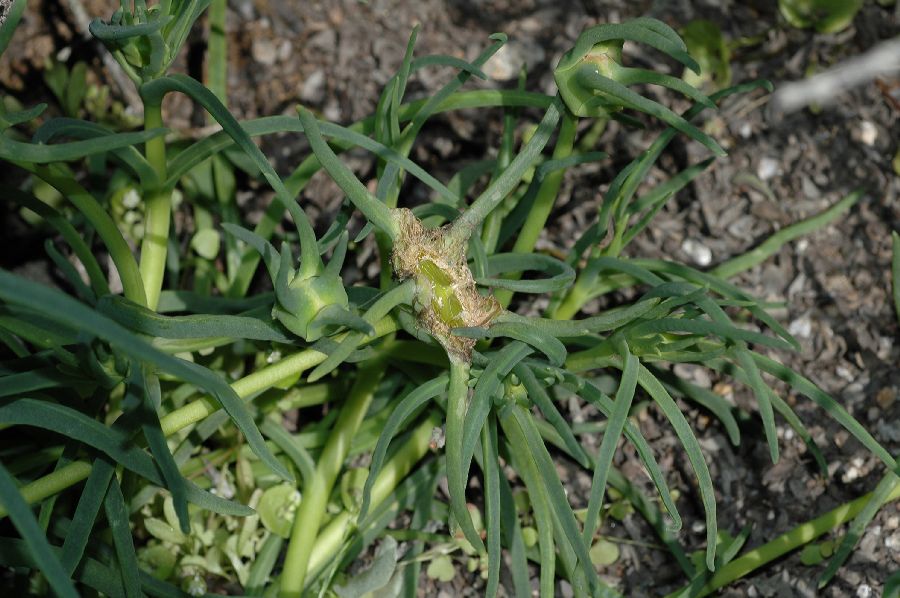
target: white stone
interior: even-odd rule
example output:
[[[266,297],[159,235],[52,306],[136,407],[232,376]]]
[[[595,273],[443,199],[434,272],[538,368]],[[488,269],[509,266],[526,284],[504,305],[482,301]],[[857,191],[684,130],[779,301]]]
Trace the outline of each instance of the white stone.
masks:
[[[760,161],[757,168],[757,174],[759,178],[765,181],[774,177],[779,172],[779,162],[773,158],[767,157],[763,157]]]
[[[878,131],[875,125],[869,121],[862,121],[859,133],[860,139],[865,145],[873,146],[878,136]]]
[[[859,468],[854,465],[850,465],[844,473],[841,478],[842,482],[846,484],[850,483],[854,481],[860,477],[860,472]]]
[[[857,598],[870,598],[872,595],[872,589],[868,584],[863,584],[858,587],[856,594]]]
[[[277,56],[277,50],[275,46],[270,40],[257,38],[252,42],[251,51],[252,56],[255,61],[266,66],[270,66],[275,63]]]
[[[693,239],[686,239],[682,244],[682,250],[691,257],[692,260],[698,265],[702,267],[710,265],[712,261],[712,251],[707,247],[698,241]]]
[[[512,80],[517,78],[523,66],[531,69],[544,60],[545,54],[543,48],[536,44],[512,40],[503,46],[483,67],[485,74],[492,79],[504,81]]]
[[[326,77],[323,69],[318,69],[310,74],[302,84],[300,92],[300,98],[304,101],[313,104],[319,104],[325,99],[326,85]]]
[[[810,317],[805,314],[789,323],[788,332],[795,337],[808,338],[811,336],[812,330],[812,323]]]

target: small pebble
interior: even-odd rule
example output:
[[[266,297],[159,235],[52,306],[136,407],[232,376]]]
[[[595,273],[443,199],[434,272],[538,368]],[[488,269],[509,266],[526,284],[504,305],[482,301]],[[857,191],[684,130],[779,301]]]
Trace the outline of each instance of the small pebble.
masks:
[[[778,173],[779,167],[779,162],[773,158],[763,157],[760,161],[757,170],[758,177],[764,181],[773,178]]]
[[[808,338],[811,336],[812,330],[812,323],[810,318],[808,315],[804,315],[790,322],[788,329],[789,333],[795,337]]]
[[[878,131],[875,125],[869,121],[862,121],[860,127],[859,136],[861,141],[868,146],[873,146],[878,136]]]
[[[523,66],[530,69],[544,60],[545,54],[543,48],[533,43],[525,43],[513,40],[505,44],[483,68],[486,75],[491,79],[505,81],[517,78]]]
[[[863,584],[858,587],[856,594],[857,598],[870,598],[872,595],[872,589],[868,584]]]
[[[712,261],[712,251],[707,247],[698,241],[691,239],[686,239],[682,245],[682,250],[691,257],[692,260],[698,265],[702,267],[710,265]]]
[[[848,368],[844,366],[838,366],[835,371],[838,376],[844,379],[848,382],[853,382],[856,378],[853,372]]]
[[[891,387],[885,387],[880,389],[876,395],[876,402],[881,409],[886,410],[895,402],[897,393],[895,389]]]
[[[251,48],[251,53],[255,61],[266,66],[270,66],[275,63],[277,56],[277,51],[275,45],[269,40],[258,38],[253,41]]]
[[[310,74],[302,84],[300,92],[300,99],[311,104],[319,104],[325,99],[326,89],[326,77],[323,69],[318,69]]]
[[[847,484],[852,482],[859,478],[861,474],[861,468],[863,464],[863,460],[859,458],[854,458],[851,463],[842,476],[841,479],[843,483]]]

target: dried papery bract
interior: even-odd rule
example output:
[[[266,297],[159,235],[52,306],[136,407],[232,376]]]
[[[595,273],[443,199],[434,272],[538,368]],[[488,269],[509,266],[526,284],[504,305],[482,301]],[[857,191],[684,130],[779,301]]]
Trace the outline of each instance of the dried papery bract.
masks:
[[[412,278],[416,280],[416,300],[414,305],[421,325],[440,342],[450,356],[468,361],[476,340],[453,335],[452,328],[474,327],[486,327],[503,310],[494,296],[483,296],[478,291],[472,274],[466,263],[464,245],[455,242],[446,234],[450,228],[428,229],[407,209],[394,210],[394,215],[398,223],[399,233],[395,241],[391,257],[392,265],[399,279],[404,280]]]

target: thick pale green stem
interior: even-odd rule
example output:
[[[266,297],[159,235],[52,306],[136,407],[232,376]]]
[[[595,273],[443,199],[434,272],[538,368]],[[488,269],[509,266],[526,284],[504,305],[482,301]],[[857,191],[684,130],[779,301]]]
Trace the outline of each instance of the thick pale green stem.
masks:
[[[470,364],[451,356],[446,421],[446,454],[448,485],[451,500],[450,504],[451,510],[466,538],[477,551],[484,552],[484,545],[475,528],[468,510],[465,492],[467,481],[467,472],[463,470],[462,446],[465,417],[469,404],[469,384]]]
[[[852,207],[863,195],[863,191],[858,190],[851,193],[827,209],[809,218],[786,227],[771,236],[757,247],[745,253],[735,257],[715,267],[710,273],[724,279],[730,278],[759,264],[778,251],[784,244],[821,228],[834,220]]]
[[[732,561],[717,571],[696,596],[706,596],[797,548],[806,544],[852,519],[863,509],[872,497],[872,492],[842,505],[817,518],[802,524],[788,532]],[[884,503],[896,500],[900,497],[900,485],[896,485]],[[673,598],[683,591],[672,593],[668,598]]]
[[[384,364],[379,360],[362,368],[347,400],[341,408],[341,412],[325,447],[317,462],[315,474],[309,484],[305,486],[300,506],[295,517],[282,575],[280,597],[285,598],[299,598],[302,592],[313,549],[326,508],[329,496],[346,458],[352,441],[373,399],[376,388],[384,373]]]
[[[546,175],[528,217],[519,233],[512,252],[521,253],[529,253],[533,250],[538,239],[545,226],[558,194],[566,169],[558,169]],[[566,111],[563,115],[559,134],[552,157],[555,161],[571,156],[576,135],[577,119]]]
[[[146,292],[148,308],[156,310],[164,278],[171,209],[171,194],[163,189],[151,190],[145,202],[145,226],[141,249],[140,270]],[[158,180],[166,181],[166,149],[164,137],[157,137],[145,142],[145,157],[157,174]],[[145,129],[162,127],[161,103],[145,103]]]
[[[87,190],[56,166],[38,166],[21,164],[21,166],[49,184],[56,189],[78,209],[95,230],[103,242],[119,274],[123,287],[123,292],[128,299],[142,305],[146,305],[146,296],[139,269],[131,250],[114,222],[107,212]]]
[[[91,471],[92,465],[83,461],[75,461],[20,488],[20,493],[25,501],[30,505],[58,493],[87,478]],[[5,507],[0,506],[0,517],[6,517],[8,513]]]
[[[570,320],[574,317],[587,301],[586,297],[587,295],[582,287],[584,285],[578,285],[583,280],[579,277],[573,286],[566,294],[563,300],[548,316],[554,319]]]
[[[371,495],[371,507],[373,511],[385,501],[401,481],[405,479],[415,465],[429,451],[433,429],[441,424],[436,416],[432,416],[416,427],[407,441],[382,468],[372,488]],[[356,514],[348,511],[343,511],[321,530],[314,544],[307,571],[310,577],[316,575],[334,558],[354,523]]]
[[[536,132],[507,168],[475,201],[454,223],[448,238],[451,245],[464,245],[476,228],[491,211],[495,209],[520,181],[526,170],[536,162],[554,130],[565,109],[558,95],[548,108]]]
[[[325,360],[328,355],[312,349],[306,349],[230,384],[240,398],[246,398],[268,389],[288,377],[298,375]],[[34,504],[66,489],[86,479],[91,472],[91,465],[83,461],[75,461],[50,474],[42,477],[21,487],[20,492],[28,504]],[[221,408],[219,404],[209,397],[204,396],[162,417],[160,421],[164,435],[169,436],[207,417]],[[399,325],[392,318],[386,317],[375,324],[375,334],[367,338],[367,342],[380,338],[396,331]],[[0,505],[0,520],[8,513]],[[339,341],[346,333],[335,338]]]
[[[531,253],[546,223],[557,197],[566,169],[559,169],[552,172],[546,176],[542,182],[534,203],[524,224],[518,235],[512,251],[516,253]],[[576,135],[577,119],[567,111],[563,115],[560,131],[552,157],[556,160],[565,158],[571,155]],[[508,306],[514,292],[507,290],[500,290],[494,294],[503,307]],[[516,273],[511,277],[518,278],[520,274]]]

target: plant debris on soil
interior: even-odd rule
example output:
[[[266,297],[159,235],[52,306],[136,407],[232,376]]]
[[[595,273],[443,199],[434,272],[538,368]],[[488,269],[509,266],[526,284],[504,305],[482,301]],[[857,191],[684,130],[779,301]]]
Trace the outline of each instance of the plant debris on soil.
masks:
[[[802,345],[801,352],[772,354],[834,395],[894,455],[900,447],[900,332],[890,299],[890,232],[900,229],[900,179],[891,166],[900,138],[900,111],[887,92],[900,82],[882,79],[841,95],[832,105],[776,115],[757,94],[728,101],[705,125],[730,153],[673,199],[629,249],[630,256],[673,257],[698,267],[713,266],[753,247],[779,229],[821,211],[855,189],[864,188],[864,198],[840,220],[789,245],[733,282],[778,308],[775,313]],[[788,27],[774,2],[746,2],[497,0],[391,0],[312,2],[281,0],[229,0],[229,107],[240,118],[294,113],[298,101],[336,122],[348,123],[372,114],[381,89],[401,63],[410,30],[419,23],[417,54],[444,53],[472,59],[496,30],[509,34],[510,42],[484,69],[493,80],[472,85],[512,88],[523,64],[528,66],[528,89],[553,91],[552,66],[587,25],[650,15],[678,28],[699,17],[715,22],[729,41],[742,41],[732,51],[733,81],[768,78],[775,83],[802,79],[900,34],[900,9],[867,2],[849,29],[828,36]],[[830,466],[823,479],[802,441],[785,425],[780,426],[781,460],[773,466],[756,419],[746,419],[740,447],[732,447],[722,427],[702,411],[683,405],[702,445],[714,479],[720,528],[736,535],[746,525],[753,527],[747,547],[760,545],[794,526],[873,489],[884,471],[883,465],[814,405],[782,387],[782,395],[808,426]],[[47,59],[89,62],[91,79],[109,84],[124,99],[100,57],[100,48],[86,39],[82,15],[109,17],[118,0],[31,1],[14,44],[0,63],[0,86],[27,105],[53,97],[40,78]],[[796,552],[724,589],[723,596],[881,596],[884,580],[900,566],[900,502],[883,507],[834,581],[818,595],[815,584],[823,566],[803,566]],[[591,220],[613,174],[649,145],[659,126],[637,131],[612,123],[597,143],[611,158],[568,171],[558,202],[538,248],[552,252],[566,247]],[[499,145],[500,109],[441,114],[426,127],[411,157],[442,179]],[[620,557],[601,574],[628,596],[662,595],[686,582],[639,515],[632,515],[603,529],[620,546]],[[679,498],[686,525],[678,538],[692,551],[703,547],[703,514],[675,434],[652,407],[639,410],[637,418]],[[14,214],[5,214],[2,265],[33,277],[54,277],[36,239],[25,238]],[[301,196],[320,231],[344,198],[330,179],[320,173]],[[420,596],[478,596],[482,579],[461,565],[454,580],[440,583],[422,576]],[[678,137],[650,176],[658,180],[707,156],[703,147]],[[262,148],[282,171],[298,163],[309,147],[301,136],[267,137]],[[178,96],[165,105],[168,127],[185,134],[206,124],[201,110]],[[695,381],[750,411],[753,401],[748,390],[722,383],[705,369],[685,370]],[[574,506],[586,505],[591,477],[574,469],[560,471]],[[450,75],[448,68],[421,69],[410,83],[410,94],[435,89]],[[617,454],[616,465],[637,484],[650,486],[634,452],[626,445]],[[248,184],[240,199],[251,223],[269,201],[268,191]],[[180,68],[202,78],[203,36],[195,32]],[[348,162],[367,181],[376,176],[370,162],[350,153]],[[373,251],[359,253],[358,277],[378,270]],[[597,416],[573,401],[564,403],[573,422]],[[403,192],[409,203],[425,191],[411,182]],[[672,95],[653,89],[661,102],[682,110]],[[625,50],[634,63],[660,60]],[[588,450],[597,450],[600,438],[584,437]]]

